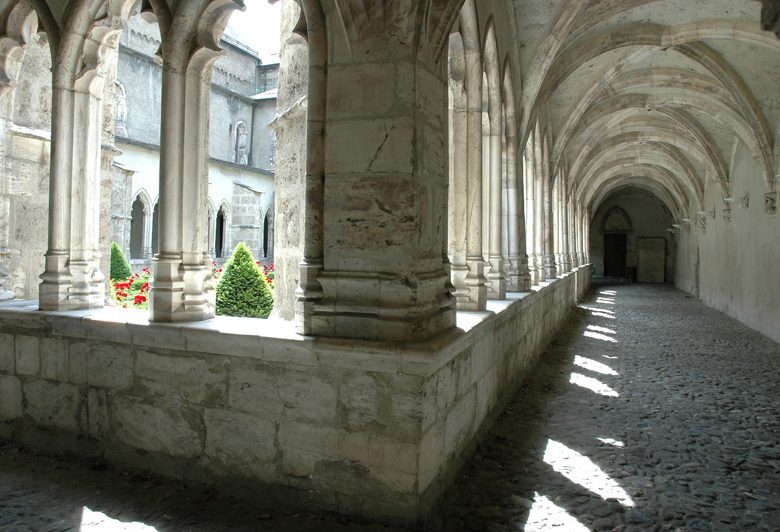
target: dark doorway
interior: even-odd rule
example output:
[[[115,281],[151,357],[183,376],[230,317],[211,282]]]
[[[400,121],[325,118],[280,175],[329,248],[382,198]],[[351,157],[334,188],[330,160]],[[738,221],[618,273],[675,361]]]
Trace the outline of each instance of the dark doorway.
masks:
[[[626,273],[626,264],[627,238],[626,234],[616,233],[608,233],[604,235],[604,275],[607,277],[625,277]]]
[[[225,214],[222,208],[219,209],[216,220],[215,237],[215,254],[217,258],[223,258],[224,251],[225,221]]]

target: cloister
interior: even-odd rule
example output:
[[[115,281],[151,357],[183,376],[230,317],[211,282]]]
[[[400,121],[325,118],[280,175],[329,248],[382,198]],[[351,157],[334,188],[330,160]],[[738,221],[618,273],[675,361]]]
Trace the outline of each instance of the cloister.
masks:
[[[15,220],[14,108],[29,96],[15,87],[30,42],[47,41],[51,51],[51,135],[42,155],[49,163],[46,249],[37,302],[10,299],[0,305],[0,437],[57,450],[101,455],[111,462],[167,475],[228,482],[237,479],[305,491],[322,507],[414,520],[426,516],[590,285],[592,272],[641,281],[671,283],[774,340],[780,341],[779,219],[776,210],[780,155],[780,5],[777,1],[599,0],[393,0],[284,0],[277,104],[274,202],[275,310],[269,321],[215,316],[215,287],[211,272],[215,217],[208,203],[208,126],[212,71],[227,20],[249,0],[0,0],[0,192],[0,247],[6,248]],[[101,246],[101,182],[116,155],[114,100],[117,41],[132,15],[158,23],[162,42],[157,56],[163,67],[157,231],[149,314],[106,307],[106,274]]]

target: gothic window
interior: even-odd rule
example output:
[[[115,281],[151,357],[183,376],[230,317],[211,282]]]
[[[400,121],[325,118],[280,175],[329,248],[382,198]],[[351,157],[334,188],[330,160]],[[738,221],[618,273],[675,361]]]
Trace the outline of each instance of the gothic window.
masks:
[[[216,218],[215,241],[215,254],[216,258],[224,258],[224,253],[225,236],[226,216],[224,207],[220,207]]]
[[[144,251],[144,237],[146,226],[146,215],[147,209],[140,195],[138,195],[132,205],[131,211],[130,238],[130,259],[142,259]]]

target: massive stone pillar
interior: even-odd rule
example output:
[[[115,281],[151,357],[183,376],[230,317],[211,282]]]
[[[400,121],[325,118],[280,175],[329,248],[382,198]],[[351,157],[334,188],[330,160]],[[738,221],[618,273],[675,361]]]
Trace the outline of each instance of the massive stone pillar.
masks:
[[[74,7],[79,13],[62,12],[58,2],[38,0],[33,5],[46,28],[51,49],[53,89],[52,105],[51,164],[49,195],[49,227],[48,246],[39,294],[40,308],[44,310],[64,310],[99,307],[103,305],[105,291],[104,276],[100,268],[100,209],[101,145],[103,126],[103,93],[106,70],[107,49],[114,48],[133,2],[116,0],[109,2],[85,1]],[[106,9],[104,18],[96,19],[104,4]]]
[[[150,320],[166,322],[204,320],[215,315],[215,287],[211,272],[211,259],[208,252],[208,123],[213,65],[220,54],[219,42],[222,31],[232,10],[242,8],[243,3],[239,1],[196,0],[184,3],[169,0],[154,4],[161,33],[163,67],[160,153],[159,250],[153,260],[154,274],[150,302]]]
[[[543,184],[542,193],[544,198],[543,203],[544,230],[542,239],[543,243],[543,252],[544,270],[543,269],[544,279],[556,279],[556,265],[554,253],[554,222],[553,209],[552,186],[552,176],[550,175],[549,142],[547,135],[543,135],[542,152],[543,169],[542,178]]]
[[[386,2],[371,8],[357,0],[348,2],[339,13],[328,12],[328,31],[343,31],[349,46],[329,50],[323,126],[326,132],[321,152],[308,151],[308,158],[317,157],[324,170],[321,230],[322,268],[316,279],[322,291],[317,301],[311,301],[311,313],[304,312],[299,327],[317,336],[406,341],[422,340],[436,335],[454,326],[454,302],[449,293],[448,271],[443,259],[447,214],[447,82],[445,46],[457,3],[431,2],[427,29],[422,35],[417,6]],[[306,212],[305,231],[316,239],[317,224],[308,225],[314,212]],[[309,113],[315,104],[309,94]],[[305,292],[300,302],[308,303]]]

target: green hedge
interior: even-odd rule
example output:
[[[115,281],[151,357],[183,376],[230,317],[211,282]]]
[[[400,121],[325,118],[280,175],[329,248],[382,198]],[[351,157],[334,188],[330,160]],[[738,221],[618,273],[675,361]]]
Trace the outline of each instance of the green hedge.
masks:
[[[261,271],[247,246],[243,243],[239,243],[236,247],[226,266],[225,271],[217,286],[216,293],[216,313],[220,315],[267,318],[273,307],[273,293],[268,285],[265,277]]]
[[[112,242],[111,245],[110,272],[110,278],[116,280],[127,280],[131,275],[131,268],[129,262],[116,242]]]

